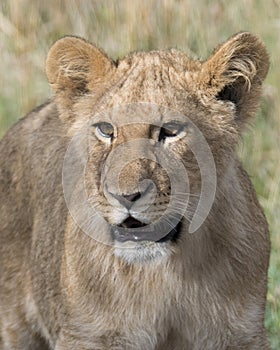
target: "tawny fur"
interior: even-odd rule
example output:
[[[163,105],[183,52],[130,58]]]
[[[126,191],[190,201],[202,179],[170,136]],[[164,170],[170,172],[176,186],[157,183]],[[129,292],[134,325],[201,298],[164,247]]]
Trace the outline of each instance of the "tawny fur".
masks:
[[[41,350],[45,349],[66,350],[137,350],[269,350],[269,345],[264,325],[268,264],[270,247],[267,223],[248,176],[237,159],[235,149],[248,120],[257,109],[262,84],[269,66],[266,50],[259,39],[248,33],[239,33],[217,48],[206,62],[192,61],[182,53],[175,50],[134,53],[115,63],[100,50],[79,37],[65,37],[54,44],[49,53],[46,65],[47,76],[56,93],[54,98],[34,110],[10,129],[0,144],[0,241],[0,350]],[[217,189],[214,203],[207,219],[195,234],[189,234],[187,220],[183,221],[179,241],[166,243],[165,248],[169,253],[155,260],[128,262],[131,257],[116,256],[113,246],[99,243],[79,229],[69,213],[64,200],[61,176],[64,156],[71,137],[95,114],[124,104],[148,102],[178,111],[191,119],[203,133],[213,153],[217,174]],[[113,207],[107,202],[102,189],[99,185],[102,156],[110,154],[111,148],[135,138],[149,137],[146,125],[121,127],[114,145],[109,147],[98,140],[95,152],[89,154],[89,164],[85,176],[89,194],[109,222],[114,223]],[[142,161],[132,162],[123,172],[119,182],[123,192],[131,193],[142,179],[150,175],[161,191],[153,209],[161,214],[165,209],[158,204],[170,195],[168,177],[155,163]],[[199,170],[184,142],[180,141],[170,145],[182,159],[189,174],[191,191],[198,194],[200,186]],[[94,228],[109,242],[112,236],[101,227]],[[132,259],[138,259],[135,252]],[[145,118],[148,125],[149,114]]]

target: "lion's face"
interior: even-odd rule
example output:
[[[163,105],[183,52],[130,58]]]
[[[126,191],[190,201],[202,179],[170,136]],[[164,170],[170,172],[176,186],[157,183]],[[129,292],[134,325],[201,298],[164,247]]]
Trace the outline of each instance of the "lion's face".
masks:
[[[86,176],[88,187],[88,195],[92,205],[111,226],[110,233],[115,246],[115,253],[129,261],[141,261],[166,256],[172,249],[180,237],[180,231],[182,216],[186,209],[186,201],[189,197],[189,191],[184,172],[180,174],[180,168],[184,166],[184,160],[189,159],[188,167],[197,168],[188,143],[192,132],[190,123],[178,114],[165,111],[158,106],[149,104],[135,103],[116,108],[112,112],[108,111],[96,117],[89,127],[89,155],[86,171]],[[174,191],[172,181],[177,183],[177,199]]]
[[[132,54],[116,64],[94,46],[78,38],[65,38],[57,42],[50,51],[47,62],[47,75],[56,92],[56,98],[61,117],[69,126],[69,135],[73,136],[77,130],[86,138],[86,160],[83,174],[86,196],[93,213],[84,216],[88,222],[97,215],[102,218],[108,230],[102,230],[99,221],[97,227],[91,226],[92,230],[106,232],[108,241],[114,245],[115,254],[130,262],[141,262],[169,255],[184,238],[190,227],[193,232],[202,225],[210,211],[215,196],[216,176],[220,182],[231,160],[245,118],[253,112],[251,102],[259,98],[258,79],[266,75],[266,68],[254,60],[262,60],[261,56],[251,55],[250,60],[251,38],[241,33],[223,45],[204,63],[190,60],[182,53],[175,50]],[[252,70],[253,65],[259,67],[258,76],[255,80],[256,70]]]
[[[113,241],[115,254],[130,262],[149,261],[156,258],[169,256],[172,251],[176,251],[177,245],[183,240],[196,209],[200,197],[201,181],[200,165],[197,158],[202,162],[208,162],[203,158],[212,156],[208,143],[199,129],[211,129],[209,122],[203,123],[204,118],[199,118],[204,111],[193,103],[188,103],[187,108],[191,117],[187,117],[185,113],[155,104],[138,102],[131,102],[113,107],[103,107],[101,112],[88,119],[88,159],[85,173],[87,188],[87,195],[92,206],[110,225],[110,237]],[[212,162],[208,170],[209,178],[217,174]],[[221,137],[218,132],[215,136],[216,140]],[[112,100],[107,104],[112,106]],[[208,116],[211,120],[211,111]],[[199,154],[206,151],[205,155]],[[215,141],[211,145],[215,147]]]

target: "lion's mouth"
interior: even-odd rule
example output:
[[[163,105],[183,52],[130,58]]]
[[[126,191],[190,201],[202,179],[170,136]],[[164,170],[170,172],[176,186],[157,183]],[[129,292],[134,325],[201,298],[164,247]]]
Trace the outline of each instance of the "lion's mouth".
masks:
[[[132,217],[128,217],[125,221],[122,222],[119,226],[126,228],[135,228],[144,227],[148,225]]]
[[[127,219],[123,221],[120,225],[116,226],[112,226],[111,232],[113,239],[120,242],[133,241],[151,241],[159,243],[170,241],[175,241],[179,238],[182,224],[181,220],[175,227],[168,231],[164,230],[163,232],[168,232],[163,235],[156,225],[148,225],[132,217],[128,217]]]

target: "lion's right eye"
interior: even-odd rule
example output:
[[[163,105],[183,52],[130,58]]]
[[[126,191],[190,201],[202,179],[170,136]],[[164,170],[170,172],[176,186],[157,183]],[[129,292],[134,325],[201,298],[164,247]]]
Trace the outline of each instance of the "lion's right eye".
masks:
[[[94,124],[94,126],[99,134],[101,136],[105,138],[110,138],[112,139],[114,135],[114,128],[112,124],[105,122],[99,122],[101,123]]]

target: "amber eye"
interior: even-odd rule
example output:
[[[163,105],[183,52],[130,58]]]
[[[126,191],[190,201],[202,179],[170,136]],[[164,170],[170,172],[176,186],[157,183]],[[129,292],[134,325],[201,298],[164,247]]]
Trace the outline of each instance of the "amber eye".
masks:
[[[160,130],[159,137],[159,141],[163,141],[167,138],[174,137],[178,135],[182,131],[184,127],[183,125],[176,122],[170,122],[163,124],[163,125]]]
[[[101,123],[94,124],[94,126],[99,134],[101,136],[105,138],[113,138],[114,134],[114,128],[112,124],[105,122],[99,122]]]

